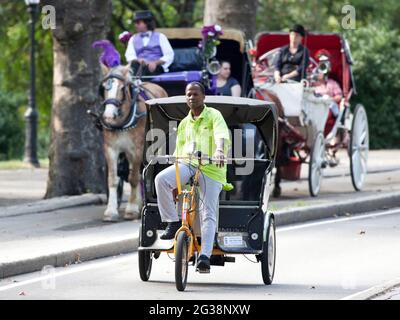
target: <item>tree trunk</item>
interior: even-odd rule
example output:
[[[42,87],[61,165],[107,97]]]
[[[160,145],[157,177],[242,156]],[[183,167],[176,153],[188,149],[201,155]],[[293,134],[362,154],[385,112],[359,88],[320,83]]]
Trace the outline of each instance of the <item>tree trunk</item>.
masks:
[[[218,24],[226,28],[235,28],[243,31],[248,39],[253,39],[256,32],[256,16],[258,0],[205,0],[204,17],[204,24],[207,25]]]
[[[49,155],[50,165],[47,186],[46,198],[65,195],[75,195],[89,192],[98,193],[105,191],[105,162],[102,147],[102,135],[94,126],[91,119],[86,113],[87,109],[93,109],[98,102],[97,90],[101,76],[98,54],[91,46],[94,41],[105,38],[108,30],[112,12],[111,0],[45,0],[44,4],[54,5],[56,12],[56,29],[52,30],[53,38],[54,67],[53,84],[53,95],[51,129],[51,141],[49,149]]]

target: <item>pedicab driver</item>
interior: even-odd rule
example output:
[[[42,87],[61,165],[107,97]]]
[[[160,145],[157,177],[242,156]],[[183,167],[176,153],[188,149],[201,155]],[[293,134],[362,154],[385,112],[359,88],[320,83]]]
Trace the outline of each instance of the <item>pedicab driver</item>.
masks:
[[[200,193],[200,213],[202,246],[196,269],[202,272],[208,272],[210,268],[210,257],[212,252],[216,230],[217,210],[220,192],[225,185],[229,189],[226,183],[226,167],[224,161],[230,141],[229,131],[226,123],[222,115],[219,111],[204,104],[205,94],[204,86],[198,82],[193,82],[188,84],[185,91],[187,103],[190,109],[189,113],[180,123],[177,130],[176,148],[174,153],[175,157],[186,156],[194,151],[199,151],[217,159],[217,164],[203,164],[201,168],[201,175],[199,179]],[[161,171],[156,177],[155,182],[159,211],[163,222],[169,222],[161,239],[173,239],[181,224],[173,199],[173,191],[177,186],[175,170],[175,166],[173,165]],[[181,161],[180,166],[180,177],[182,185],[187,184],[195,172],[195,167],[191,164]]]

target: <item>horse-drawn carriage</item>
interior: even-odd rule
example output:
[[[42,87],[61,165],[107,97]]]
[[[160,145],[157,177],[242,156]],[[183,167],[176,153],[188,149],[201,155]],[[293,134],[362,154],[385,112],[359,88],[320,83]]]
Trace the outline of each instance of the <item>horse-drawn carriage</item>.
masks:
[[[228,191],[222,191],[220,195],[216,235],[210,264],[222,266],[227,262],[234,262],[235,258],[231,255],[240,254],[255,255],[257,260],[261,265],[262,277],[265,284],[272,284],[275,266],[275,229],[274,216],[267,209],[270,190],[269,189],[271,173],[274,166],[277,142],[277,116],[274,104],[256,99],[215,96],[206,96],[205,104],[221,112],[231,132],[232,141],[230,154],[227,160],[227,180],[235,187]],[[161,170],[174,163],[178,166],[177,158],[169,155],[174,149],[177,125],[189,112],[185,96],[176,96],[167,98],[147,100],[148,112],[146,130],[148,138],[145,148],[145,168],[143,172],[144,190],[144,205],[140,230],[139,251],[139,270],[141,279],[146,282],[149,278],[153,261],[159,257],[162,252],[175,254],[175,278],[177,289],[181,291],[185,289],[189,262],[196,265],[197,256],[201,249],[199,211],[202,207],[202,200],[197,188],[198,174],[196,173],[188,186],[181,186],[178,181],[178,194],[177,209],[182,218],[182,226],[177,232],[174,240],[161,240],[159,235],[165,227],[166,223],[161,222],[157,201],[155,185],[155,177]],[[255,138],[246,140],[246,144],[253,144],[253,150],[258,150],[252,155],[242,156],[242,133],[236,131],[245,126],[253,126]],[[212,159],[206,158],[204,163],[208,164]],[[250,190],[255,197],[251,196]]]
[[[356,93],[351,67],[352,59],[348,43],[341,35],[332,33],[308,33],[304,40],[304,46],[310,50],[310,64],[306,68],[306,77],[302,82],[274,83],[273,67],[279,48],[287,44],[289,38],[287,33],[279,32],[266,32],[258,35],[256,39],[256,54],[253,69],[253,79],[256,87],[253,93],[257,98],[275,101],[279,109],[279,143],[277,159],[277,171],[275,177],[274,195],[278,196],[282,193],[279,184],[281,179],[296,180],[300,178],[301,163],[309,163],[308,178],[310,195],[315,196],[319,194],[324,168],[337,165],[336,152],[341,148],[347,148],[350,159],[350,167],[352,183],[356,191],[362,189],[367,171],[367,164],[369,145],[369,138],[367,116],[365,109],[361,104],[356,105],[352,113],[350,109],[350,97]],[[320,96],[316,94],[313,84],[317,72],[327,72],[326,65],[319,65],[314,58],[316,53],[322,49],[326,50],[330,56],[330,70],[329,77],[338,82],[343,93],[338,116],[335,118],[330,110],[332,98],[327,96]]]
[[[156,30],[166,35],[169,40],[174,51],[174,61],[169,68],[169,72],[154,76],[144,76],[140,75],[133,78],[133,85],[137,87],[144,99],[154,98],[155,96],[143,87],[143,83],[150,83],[157,84],[167,92],[169,96],[181,95],[185,93],[185,88],[187,84],[193,81],[201,82],[205,86],[207,94],[216,95],[216,81],[220,66],[219,61],[223,60],[231,62],[231,67],[232,76],[239,81],[242,89],[242,95],[246,96],[253,89],[253,82],[251,72],[251,62],[247,53],[248,44],[244,37],[244,33],[235,29],[227,29],[218,37],[219,45],[215,48],[215,52],[208,57],[205,56],[204,51],[199,46],[203,38],[202,31],[200,28],[161,28]],[[117,172],[118,180],[116,190],[117,206],[119,209],[123,196],[124,182],[128,182],[129,172],[129,166],[125,153],[121,153],[117,160]]]

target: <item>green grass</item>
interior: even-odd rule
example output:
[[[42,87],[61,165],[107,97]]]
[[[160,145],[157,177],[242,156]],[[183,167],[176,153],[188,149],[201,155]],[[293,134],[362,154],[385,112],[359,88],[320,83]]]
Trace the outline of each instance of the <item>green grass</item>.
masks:
[[[7,161],[0,161],[0,170],[7,170],[22,169],[26,169],[31,168],[31,166],[21,160],[9,160]],[[49,164],[49,160],[47,159],[39,159],[40,167],[41,168],[48,168]]]

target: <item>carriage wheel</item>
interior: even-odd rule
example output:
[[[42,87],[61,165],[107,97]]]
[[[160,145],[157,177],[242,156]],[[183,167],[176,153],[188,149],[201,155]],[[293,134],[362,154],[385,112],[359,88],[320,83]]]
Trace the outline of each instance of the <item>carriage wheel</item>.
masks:
[[[151,273],[152,265],[152,252],[150,251],[146,251],[142,250],[138,252],[138,257],[139,271],[140,277],[142,281],[148,281],[149,278]]]
[[[187,281],[188,267],[188,238],[185,232],[181,231],[177,237],[176,245],[175,268],[175,277],[176,287],[178,291],[184,291],[186,286]]]
[[[268,285],[272,284],[273,279],[275,270],[276,246],[275,228],[275,224],[274,219],[270,216],[268,227],[266,240],[263,244],[263,252],[260,257],[262,276],[264,284]]]
[[[349,153],[350,159],[350,166],[352,182],[355,190],[359,191],[362,189],[367,172],[367,166],[369,146],[369,136],[368,121],[366,112],[364,107],[360,104],[358,104],[355,109],[352,123],[351,132]]]
[[[311,196],[316,197],[320,191],[321,183],[323,175],[324,162],[325,150],[325,141],[322,132],[318,132],[315,138],[310,154],[309,173],[308,177],[309,191]]]

